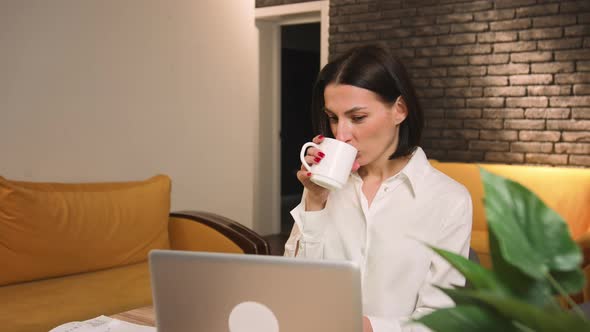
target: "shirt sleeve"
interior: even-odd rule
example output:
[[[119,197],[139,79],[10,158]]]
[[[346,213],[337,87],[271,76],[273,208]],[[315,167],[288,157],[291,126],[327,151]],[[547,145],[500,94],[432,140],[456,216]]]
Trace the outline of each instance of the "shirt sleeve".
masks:
[[[291,214],[295,222],[289,238],[286,242],[284,256],[318,259],[323,259],[323,235],[327,224],[327,220],[329,216],[326,208],[319,211],[305,211],[305,202],[306,190],[304,190],[302,199],[299,205],[292,210]]]
[[[431,330],[421,324],[411,323],[411,319],[416,319],[433,311],[438,308],[450,307],[454,305],[452,299],[432,285],[444,287],[461,286],[465,285],[465,278],[455,269],[437,254],[433,254],[429,271],[422,286],[419,291],[415,310],[412,315],[395,320],[384,317],[368,316],[374,332],[422,332]],[[467,258],[469,253],[472,223],[472,203],[470,195],[467,191],[464,196],[444,221],[441,235],[433,245],[438,248],[457,253]]]

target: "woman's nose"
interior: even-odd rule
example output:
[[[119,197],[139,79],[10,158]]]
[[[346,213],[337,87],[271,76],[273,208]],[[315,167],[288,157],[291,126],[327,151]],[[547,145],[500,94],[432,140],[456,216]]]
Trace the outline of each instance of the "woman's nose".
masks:
[[[351,131],[350,129],[344,121],[342,121],[342,122],[338,124],[337,131],[335,134],[335,138],[338,140],[345,142],[349,142],[352,138]]]

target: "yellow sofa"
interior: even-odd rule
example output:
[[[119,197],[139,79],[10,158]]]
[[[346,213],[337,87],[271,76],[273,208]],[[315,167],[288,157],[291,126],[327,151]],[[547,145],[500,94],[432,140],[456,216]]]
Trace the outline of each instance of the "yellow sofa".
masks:
[[[488,232],[483,201],[483,184],[480,177],[479,166],[493,173],[518,182],[539,196],[548,206],[556,211],[566,222],[573,238],[580,246],[584,252],[585,257],[583,268],[588,281],[590,278],[590,169],[519,165],[483,164],[440,162],[431,159],[431,164],[436,168],[464,185],[470,192],[473,202],[473,226],[471,246],[478,255],[482,265],[489,268],[491,263],[488,239]],[[590,285],[587,284],[582,295],[577,298],[578,302],[590,300]]]
[[[65,322],[88,319],[102,314],[108,315],[151,304],[151,294],[147,254],[152,248],[256,254],[270,254],[267,242],[249,229],[233,221],[215,214],[203,212],[188,212],[170,213],[170,178],[160,175],[144,181],[131,182],[78,184],[40,183],[12,181],[0,177],[0,331],[33,332],[46,331]]]

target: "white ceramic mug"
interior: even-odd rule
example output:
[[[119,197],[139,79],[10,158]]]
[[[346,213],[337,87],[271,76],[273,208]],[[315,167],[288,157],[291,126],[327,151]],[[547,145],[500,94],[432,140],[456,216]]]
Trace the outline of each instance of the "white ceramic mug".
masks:
[[[312,142],[305,143],[302,148],[300,154],[300,158],[302,163],[307,170],[312,173],[311,181],[325,188],[332,190],[336,190],[342,188],[347,181],[351,171],[352,167],[357,155],[357,149],[350,144],[330,138],[325,138],[319,145]],[[321,150],[326,156],[317,164],[309,165],[305,160],[305,155],[307,147],[315,147]]]

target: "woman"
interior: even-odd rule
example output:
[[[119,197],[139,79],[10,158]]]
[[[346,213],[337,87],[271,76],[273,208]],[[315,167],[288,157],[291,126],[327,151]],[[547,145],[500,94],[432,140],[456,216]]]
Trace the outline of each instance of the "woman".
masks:
[[[428,244],[468,256],[472,218],[471,196],[463,186],[431,167],[422,149],[418,146],[423,126],[423,115],[410,80],[402,64],[381,46],[365,46],[354,49],[325,66],[319,74],[313,93],[312,109],[315,128],[321,133],[312,140],[318,144],[327,136],[346,142],[357,148],[358,154],[347,184],[341,190],[329,191],[309,181],[311,174],[303,166],[296,176],[304,186],[303,200],[291,213],[295,221],[290,237],[285,246],[285,255],[309,258],[352,260],[360,265],[363,297],[363,331],[387,332],[428,330],[422,325],[405,323],[437,308],[452,305],[452,301],[433,286],[465,285],[464,278],[425,245]],[[305,158],[309,164],[320,163],[325,154],[318,149],[309,148]]]

